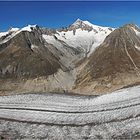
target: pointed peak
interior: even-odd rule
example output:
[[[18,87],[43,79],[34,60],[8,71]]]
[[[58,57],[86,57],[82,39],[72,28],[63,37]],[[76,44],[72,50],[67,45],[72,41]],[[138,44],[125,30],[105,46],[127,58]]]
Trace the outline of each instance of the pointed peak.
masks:
[[[78,18],[72,25],[78,25],[80,24],[85,25],[92,26],[95,25],[90,22],[86,20],[82,20]],[[96,24],[95,26],[97,26]]]
[[[123,27],[132,27],[136,29],[139,28],[136,24],[132,23],[127,24],[123,25]]]
[[[98,26],[96,25],[95,25],[86,20],[84,21],[78,18],[72,25],[75,26],[91,26],[89,27]]]
[[[75,22],[82,22],[82,20],[78,18]]]
[[[119,30],[123,29],[124,30],[134,30],[136,32],[140,32],[140,28],[135,24],[133,23],[129,23],[122,26],[123,27],[118,28]]]
[[[78,25],[82,23],[82,20],[78,18],[72,25]]]

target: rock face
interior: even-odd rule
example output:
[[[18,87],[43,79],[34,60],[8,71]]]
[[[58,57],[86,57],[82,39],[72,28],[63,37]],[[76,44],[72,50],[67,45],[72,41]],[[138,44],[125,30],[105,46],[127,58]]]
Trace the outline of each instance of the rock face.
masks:
[[[137,26],[128,24],[112,32],[96,50],[86,61],[88,61],[80,73],[77,77],[76,83],[80,88],[84,87],[84,89],[87,85],[87,88],[92,87],[92,90],[99,92],[103,92],[120,88],[130,85],[138,83],[140,80],[140,38],[139,33],[140,29]]]
[[[49,29],[40,27],[36,25],[32,26],[30,25],[21,29],[15,28],[11,28],[9,31],[0,33],[0,90],[2,94],[6,92],[13,92],[52,91],[62,91],[66,90],[70,92],[77,92],[81,94],[97,94],[115,90],[121,88],[125,86],[129,86],[135,84],[139,84],[140,80],[139,78],[140,56],[140,30],[137,26],[129,24],[115,30],[113,28],[97,26],[92,24],[87,21],[83,21],[79,19],[72,24],[68,27],[60,29]]]
[[[40,37],[36,31],[32,32],[23,31],[5,43],[1,44],[0,49],[1,47],[0,56],[0,77],[3,78],[13,78],[32,77],[37,76],[48,75],[52,74],[57,71],[57,69],[61,67],[58,60],[55,57],[47,48],[43,46],[41,38],[38,37]]]

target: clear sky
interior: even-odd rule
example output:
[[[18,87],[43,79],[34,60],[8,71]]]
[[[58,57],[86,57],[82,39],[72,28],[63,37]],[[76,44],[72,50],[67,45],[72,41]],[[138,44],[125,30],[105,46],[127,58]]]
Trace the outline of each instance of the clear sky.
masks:
[[[65,1],[57,2],[59,1],[45,2],[34,1],[26,2],[28,1],[16,2],[9,2],[11,1],[3,2],[1,0],[0,5],[0,31],[4,31],[8,29],[10,27],[22,27],[27,25],[28,24],[37,24],[41,26],[49,27],[54,28],[65,27],[71,24],[78,18],[82,20],[87,20],[90,22],[94,24],[106,26],[117,27],[124,25],[122,24],[130,23],[134,23],[138,25],[139,27],[140,23],[140,2],[130,2],[124,1],[126,2],[119,1],[121,2],[101,1],[97,2],[93,1],[87,2],[88,1],[83,2],[77,1],[78,2],[73,1],[69,2]]]

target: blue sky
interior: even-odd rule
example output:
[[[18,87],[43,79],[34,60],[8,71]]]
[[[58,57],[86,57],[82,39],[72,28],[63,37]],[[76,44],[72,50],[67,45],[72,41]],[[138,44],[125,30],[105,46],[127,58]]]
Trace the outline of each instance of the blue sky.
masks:
[[[140,2],[132,2],[124,1],[126,2],[119,1],[121,2],[107,1],[109,2],[103,1],[91,1],[87,2],[87,1],[83,2],[79,1],[75,2],[76,1],[67,2],[69,1],[60,1],[62,2],[55,1],[49,2],[29,1],[31,2],[25,1],[14,2],[6,1],[8,2],[1,1],[0,4],[0,31],[4,31],[8,29],[10,27],[22,27],[27,25],[28,24],[37,24],[41,26],[49,27],[54,28],[65,27],[71,24],[78,18],[82,19],[83,20],[87,20],[94,24],[105,26],[118,27],[124,25],[122,24],[130,23],[134,23],[138,25],[140,25]]]

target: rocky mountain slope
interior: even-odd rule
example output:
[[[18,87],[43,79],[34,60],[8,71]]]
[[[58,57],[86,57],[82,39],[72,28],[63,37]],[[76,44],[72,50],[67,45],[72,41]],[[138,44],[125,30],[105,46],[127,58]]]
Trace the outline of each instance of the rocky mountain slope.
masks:
[[[37,25],[32,26],[30,25],[21,29],[17,28],[11,28],[9,31],[0,33],[0,88],[1,94],[9,93],[14,92],[24,92],[39,91],[43,92],[48,91],[60,92],[64,91],[74,92],[82,94],[97,94],[115,90],[121,88],[125,86],[129,86],[135,84],[139,84],[140,80],[139,78],[140,56],[140,30],[137,26],[133,25],[126,25],[117,29],[112,28],[108,27],[103,27],[91,24],[87,21],[83,21],[79,19],[72,24],[68,27],[59,29],[51,29],[37,26]]]
[[[83,91],[84,89],[88,91],[88,89],[99,92],[103,92],[117,89],[126,86],[138,84],[140,81],[140,30],[137,26],[129,24],[117,29],[111,33],[106,38],[102,44],[94,51],[85,63],[86,63],[80,73],[77,77],[76,83],[80,88],[80,89],[84,86]]]
[[[33,32],[26,31],[18,31],[10,35],[3,39],[0,43],[0,78],[15,78],[30,77],[46,75],[52,74],[57,71],[57,69],[61,67],[58,59],[43,45],[43,41],[37,30],[36,30],[34,26]],[[12,36],[11,39],[9,36]]]

